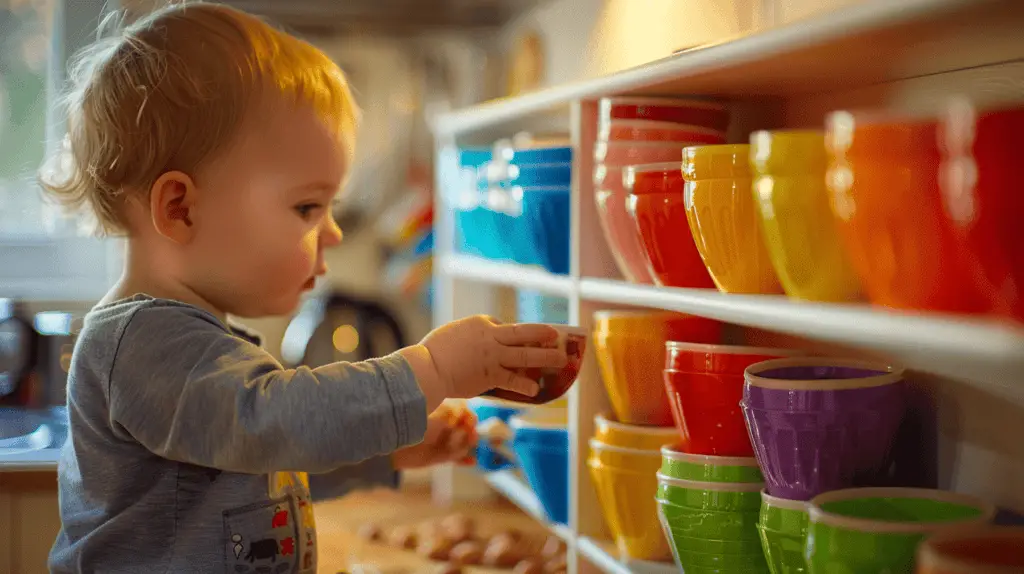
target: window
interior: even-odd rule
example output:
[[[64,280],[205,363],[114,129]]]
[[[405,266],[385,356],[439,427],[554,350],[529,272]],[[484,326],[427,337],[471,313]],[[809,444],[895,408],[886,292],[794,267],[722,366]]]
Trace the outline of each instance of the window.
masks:
[[[36,235],[43,230],[43,209],[39,194],[34,182],[34,174],[45,155],[48,109],[47,86],[50,45],[55,0],[0,0],[0,234],[18,236]]]
[[[67,58],[96,37],[97,25],[104,11],[118,2],[108,0],[0,0],[0,296],[48,300],[95,300],[104,293],[115,275],[117,246],[115,242],[80,236],[74,221],[63,216],[60,209],[44,200],[35,177],[41,163],[63,134],[63,123],[56,106],[64,81]]]

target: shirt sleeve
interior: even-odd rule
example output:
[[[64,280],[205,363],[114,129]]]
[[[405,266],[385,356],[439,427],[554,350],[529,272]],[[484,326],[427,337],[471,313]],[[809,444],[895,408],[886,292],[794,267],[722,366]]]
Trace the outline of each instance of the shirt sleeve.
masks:
[[[389,456],[378,456],[354,465],[344,466],[323,474],[308,474],[311,495],[314,501],[318,501],[342,497],[356,490],[383,487],[395,489],[399,486],[401,473],[395,470]]]
[[[154,305],[136,311],[121,333],[109,380],[108,396],[112,426],[163,458],[234,472],[259,474],[282,470],[322,473],[377,457],[422,440],[426,429],[426,402],[409,364],[399,354],[359,363],[335,363],[317,368],[285,369],[263,349],[228,332],[216,318],[194,307]]]

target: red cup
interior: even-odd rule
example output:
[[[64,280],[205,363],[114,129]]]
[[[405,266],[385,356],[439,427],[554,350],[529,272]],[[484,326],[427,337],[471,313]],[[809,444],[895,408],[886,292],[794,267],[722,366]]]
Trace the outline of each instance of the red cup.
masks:
[[[642,243],[651,274],[658,285],[674,287],[705,288],[716,288],[697,249],[689,226],[683,192],[684,183],[679,162],[632,166],[626,168],[625,187],[631,192],[626,203],[626,208],[634,223]]]
[[[725,142],[726,138],[725,132],[705,127],[667,122],[640,120],[616,120],[612,119],[602,123],[599,129],[598,141],[663,141],[667,142],[688,141],[707,144],[720,144]]]
[[[682,161],[682,149],[691,145],[698,145],[694,142],[682,141],[596,141],[594,147],[594,158],[597,163],[621,168],[630,165]]]
[[[700,375],[665,369],[663,376],[673,418],[680,433],[685,453],[724,456],[753,456],[753,451],[739,402],[742,397],[742,386],[737,394],[732,386],[722,385],[710,375]]]
[[[599,105],[599,116],[602,121],[621,119],[634,120],[650,120],[703,126],[724,131],[728,126],[730,117],[727,108],[721,103],[699,99],[643,97],[616,97],[601,99]]]
[[[955,238],[969,254],[965,259],[973,265],[974,277],[993,312],[1024,322],[1024,239],[1020,227],[1024,219],[1024,195],[1019,188],[1019,155],[1024,143],[1024,108],[980,110],[965,102],[956,102],[948,107],[942,127],[945,150],[941,175],[944,213],[951,224]]]
[[[666,368],[662,374],[674,421],[680,432],[687,453],[721,456],[753,456],[753,451],[745,421],[739,403],[743,395],[744,371],[748,365],[775,358],[804,354],[797,350],[715,345],[671,341],[666,344]]]

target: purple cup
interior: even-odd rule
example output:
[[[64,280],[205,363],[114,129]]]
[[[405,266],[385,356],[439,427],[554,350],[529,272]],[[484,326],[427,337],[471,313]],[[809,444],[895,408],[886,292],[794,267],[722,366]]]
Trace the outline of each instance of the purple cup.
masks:
[[[857,486],[869,486],[881,479],[889,465],[890,451],[906,409],[906,392],[901,368],[849,360],[810,357],[778,359],[752,364],[745,371],[744,395],[741,404],[753,447],[770,495],[793,500],[808,500],[824,492]]]

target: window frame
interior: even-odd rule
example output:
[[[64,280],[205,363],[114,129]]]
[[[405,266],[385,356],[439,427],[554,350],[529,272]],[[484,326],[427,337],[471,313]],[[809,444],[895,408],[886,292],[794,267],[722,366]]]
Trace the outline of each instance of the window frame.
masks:
[[[23,236],[0,233],[0,296],[45,301],[95,301],[102,297],[119,275],[122,249],[122,241],[78,236]],[[114,0],[55,0],[48,60],[46,92],[47,106],[45,146],[47,156],[52,155],[60,144],[66,129],[66,120],[56,104],[66,83],[69,58],[96,39],[98,25],[109,11],[121,9],[121,2]]]

